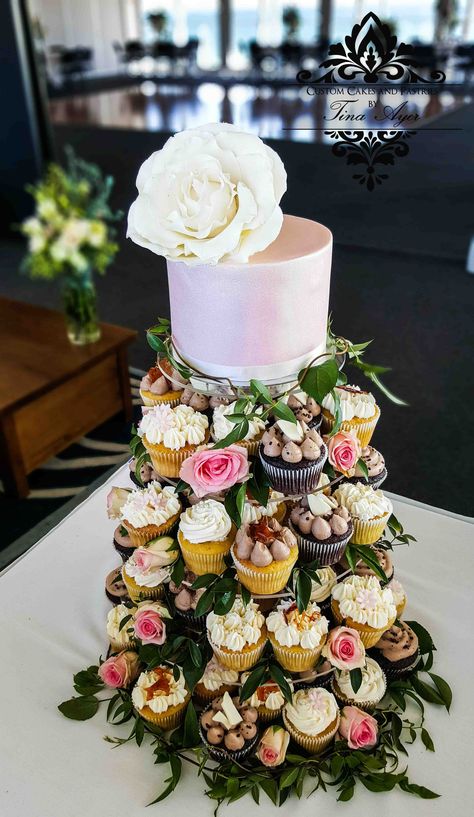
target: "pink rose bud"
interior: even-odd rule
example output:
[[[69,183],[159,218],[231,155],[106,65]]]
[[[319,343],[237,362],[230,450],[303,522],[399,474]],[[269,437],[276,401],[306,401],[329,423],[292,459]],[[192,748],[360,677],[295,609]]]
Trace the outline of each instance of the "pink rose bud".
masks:
[[[329,631],[328,637],[322,651],[322,655],[329,660],[332,665],[338,669],[351,671],[350,670],[363,667],[365,664],[365,648],[357,631],[351,628],[343,626],[339,626]]]
[[[278,725],[272,725],[266,729],[261,738],[257,752],[257,757],[263,765],[270,767],[275,767],[281,765],[285,759],[290,737],[289,733],[282,727]]]
[[[246,448],[236,445],[232,445],[225,448],[219,449],[205,448],[195,453],[183,462],[180,472],[180,478],[191,486],[196,496],[200,498],[208,494],[225,490],[238,483],[245,481],[249,475],[249,466]]]
[[[331,465],[338,471],[342,473],[346,476],[351,476],[354,472],[356,464],[361,454],[361,446],[357,437],[354,433],[345,431],[339,431],[334,436],[327,438],[328,454],[328,459]]]
[[[136,566],[139,570],[143,572],[149,569],[153,565],[155,564],[154,554],[145,548],[136,548],[133,554],[133,560]]]
[[[166,626],[163,620],[163,615],[167,615],[167,610],[159,605],[153,604],[145,604],[139,608],[134,617],[134,631],[137,638],[141,640],[144,644],[151,644],[162,645],[166,639]]]
[[[121,519],[121,509],[128,497],[130,492],[128,489],[113,487],[110,491],[107,497],[107,514],[110,519]]]
[[[339,737],[347,741],[348,747],[352,749],[368,749],[373,747],[377,744],[378,738],[378,725],[376,719],[366,713],[357,707],[353,706],[345,706],[341,711],[341,718],[339,728]]]
[[[140,664],[138,655],[133,651],[127,650],[109,658],[99,667],[98,673],[104,684],[112,688],[123,688],[129,686],[135,679],[138,675],[140,670]]]

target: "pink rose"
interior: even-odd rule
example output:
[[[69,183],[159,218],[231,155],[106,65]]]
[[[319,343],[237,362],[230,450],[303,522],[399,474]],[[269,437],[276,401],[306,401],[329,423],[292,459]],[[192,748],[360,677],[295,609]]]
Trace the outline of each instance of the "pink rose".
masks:
[[[114,688],[121,688],[126,687],[138,676],[140,669],[139,657],[135,652],[127,650],[109,658],[99,667],[98,673],[103,682],[108,686]]]
[[[145,644],[151,644],[162,645],[166,639],[166,626],[163,620],[163,615],[168,612],[158,604],[145,604],[140,606],[134,617],[133,623],[135,635]]]
[[[338,471],[342,473],[346,476],[352,476],[357,462],[361,454],[361,445],[356,435],[351,432],[343,431],[339,431],[334,436],[327,438],[328,452],[328,459],[331,465]]]
[[[122,488],[113,487],[107,496],[107,514],[110,519],[121,519],[121,508],[125,503],[130,493],[130,490]]]
[[[200,498],[210,493],[214,493],[231,488],[234,484],[245,481],[249,474],[249,466],[246,449],[236,444],[220,449],[205,448],[195,453],[183,462],[180,472],[180,478],[191,486],[195,494]]]
[[[347,741],[349,748],[356,749],[372,748],[377,744],[378,738],[378,725],[376,720],[371,716],[357,707],[353,706],[345,706],[341,711],[341,718],[339,728],[339,737]]]
[[[257,756],[263,765],[270,767],[275,767],[281,765],[285,759],[290,737],[289,733],[281,726],[277,725],[272,725],[266,729],[261,738],[257,752]]]
[[[339,626],[329,631],[328,637],[322,651],[322,655],[327,658],[334,667],[341,670],[350,670],[363,667],[365,664],[365,648],[357,631],[351,628],[343,626]]]

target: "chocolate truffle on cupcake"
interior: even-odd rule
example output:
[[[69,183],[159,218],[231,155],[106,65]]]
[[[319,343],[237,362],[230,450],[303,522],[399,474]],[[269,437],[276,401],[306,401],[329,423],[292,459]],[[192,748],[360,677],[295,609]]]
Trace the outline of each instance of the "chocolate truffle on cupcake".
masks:
[[[332,612],[337,623],[345,622],[347,626],[357,631],[364,646],[368,648],[376,644],[384,632],[392,626],[396,617],[396,609],[392,592],[387,586],[383,587],[375,576],[362,576],[352,575],[335,585],[332,591]]]
[[[224,558],[229,551],[235,538],[236,528],[225,508],[224,504],[214,499],[204,499],[188,508],[180,517],[178,536],[178,540],[185,564],[192,571],[197,575],[212,573],[220,574],[225,568]]]
[[[368,446],[380,415],[380,411],[372,394],[362,390],[356,386],[341,385],[336,388],[339,399],[339,410],[341,419],[340,429],[344,431],[353,431],[357,436],[362,447]],[[323,428],[326,432],[330,432],[334,426],[335,422],[336,407],[333,395],[330,393],[322,400]]]
[[[182,462],[195,451],[198,445],[207,442],[209,435],[209,422],[207,417],[189,406],[179,405],[174,408],[166,405],[157,405],[147,411],[143,416],[138,428],[138,434],[142,437],[144,446],[149,453],[153,467],[164,477],[178,478]]]
[[[314,428],[319,431],[322,420],[321,406],[312,398],[301,392],[290,394],[286,402],[288,406],[293,412],[297,420],[305,422],[309,428]]]
[[[356,464],[355,468],[354,475],[343,480],[351,483],[364,482],[371,486],[374,490],[380,487],[387,477],[388,473],[385,464],[384,458],[380,452],[371,446],[366,446],[362,449],[360,459],[364,462],[367,469],[367,477],[359,464]]]
[[[256,709],[262,723],[269,723],[277,719],[281,713],[285,702],[285,698],[279,685],[274,681],[271,680],[259,685],[250,698],[243,702],[247,705]],[[243,686],[250,673],[246,672],[241,675],[240,680]],[[291,691],[293,691],[293,681],[287,677],[287,681]]]
[[[107,498],[108,514],[110,518],[119,519],[122,527],[126,530],[131,543],[135,547],[142,546],[156,538],[171,531],[178,520],[181,509],[181,504],[173,486],[162,487],[158,482],[152,482],[145,488],[130,491],[119,488],[112,488]],[[121,546],[125,547],[126,541]]]
[[[370,546],[372,550],[386,576],[388,581],[392,580],[394,573],[394,568],[390,552],[384,548],[374,546]],[[361,560],[357,564],[355,570],[355,574],[361,576],[374,576],[376,575],[370,566]]]
[[[173,407],[178,405],[185,381],[177,371],[173,369],[167,359],[157,360],[157,366],[151,367],[142,379],[140,383],[140,396],[145,406],[149,407],[160,404],[165,404]]]
[[[282,492],[287,496],[293,496],[310,493],[316,489],[327,455],[327,448],[317,431],[308,427],[306,423],[298,421],[294,423],[279,419],[275,424],[265,431],[259,449],[259,455],[265,472],[273,488]]]
[[[310,602],[303,612],[299,612],[296,603],[291,600],[284,600],[279,603],[274,611],[269,614],[266,622],[270,641],[276,658],[283,668],[291,672],[301,672],[312,668],[316,665],[327,637],[328,627],[328,620],[321,614],[320,609],[316,603]]]
[[[298,557],[298,549],[296,537],[289,528],[281,526],[279,522],[273,517],[262,517],[258,522],[250,524],[243,524],[237,532],[235,542],[231,549],[231,554],[236,568],[238,581],[252,593],[266,595],[280,592],[286,585],[293,567]]]
[[[217,697],[221,696],[226,692],[231,693],[235,692],[239,679],[239,675],[237,671],[224,667],[218,663],[214,657],[208,663],[201,678],[194,688],[193,695],[200,704],[207,704]]]
[[[409,674],[416,666],[420,657],[418,637],[406,622],[400,621],[389,628],[374,646],[371,652],[389,680],[402,678]]]
[[[216,442],[223,440],[235,427],[235,424],[227,417],[234,412],[234,407],[232,403],[228,405],[219,405],[214,409],[213,414],[211,430],[212,439]],[[236,444],[247,448],[249,455],[256,455],[259,443],[265,428],[265,422],[259,417],[253,417],[248,419],[248,423],[249,427],[244,439],[240,440]],[[252,409],[249,407],[243,410],[245,414],[250,414]],[[256,409],[257,414],[262,413],[263,408]]]
[[[307,562],[317,560],[323,566],[334,564],[341,559],[353,532],[353,527],[350,514],[346,508],[339,505],[337,499],[333,496],[326,496],[322,491],[302,497],[301,501],[291,510],[290,521],[291,528],[297,536],[301,559]]]
[[[165,536],[154,540],[144,547],[136,548],[134,552],[124,565],[122,569],[122,576],[130,597],[135,602],[151,599],[158,599],[164,597],[164,586],[169,582],[173,563],[177,560],[179,553],[176,541],[171,537]]]
[[[178,586],[171,578],[168,587],[169,591],[172,596],[172,603],[178,615],[186,620],[189,625],[201,631],[204,627],[205,623],[205,615],[195,617],[195,610],[200,598],[205,593],[205,588],[193,589],[192,585],[196,578],[196,574],[185,567],[183,579]]]
[[[218,662],[227,668],[243,671],[250,669],[256,664],[263,652],[267,639],[267,632],[264,618],[257,604],[252,602],[246,605],[241,597],[237,596],[232,607],[229,612],[221,616],[211,611],[207,616],[206,623],[208,640]]]
[[[181,668],[179,668],[178,678],[174,678],[173,667],[166,665],[160,665],[149,671],[141,673],[132,691],[132,702],[135,709],[142,718],[158,726],[165,731],[174,729],[182,722],[190,696]]]
[[[368,485],[359,482],[355,484],[345,483],[336,489],[333,495],[339,504],[347,509],[352,517],[353,531],[351,542],[355,544],[363,544],[368,545],[376,543],[382,535],[392,513],[393,507],[391,502],[380,489],[375,490]]]
[[[181,394],[180,400],[180,404],[189,406],[195,410],[206,414],[209,410],[209,397],[202,393],[196,391],[191,385],[187,385]]]
[[[365,666],[361,668],[361,672],[362,678],[361,683],[357,691],[353,690],[350,671],[346,670],[336,670],[331,683],[331,688],[340,706],[353,705],[368,712],[372,712],[385,695],[387,684],[385,675],[379,664],[373,658],[367,657]]]
[[[321,687],[312,687],[298,690],[294,695],[291,703],[286,703],[283,712],[283,720],[286,728],[295,742],[312,754],[321,752],[329,745],[336,735],[340,720],[340,715],[336,700],[332,693]]]
[[[233,758],[237,761],[241,761],[251,753],[258,741],[258,714],[255,708],[242,704],[237,696],[232,699],[227,691],[223,696],[215,699],[206,710],[202,713],[199,726],[201,738],[208,749],[210,756],[217,761]]]

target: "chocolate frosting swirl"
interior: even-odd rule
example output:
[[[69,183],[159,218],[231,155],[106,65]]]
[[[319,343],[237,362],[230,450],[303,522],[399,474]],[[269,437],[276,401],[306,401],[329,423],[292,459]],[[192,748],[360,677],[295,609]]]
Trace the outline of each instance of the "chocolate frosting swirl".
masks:
[[[382,548],[372,548],[372,549],[380,564],[382,569],[389,579],[392,575],[393,571],[393,565],[391,557],[388,551]],[[375,574],[373,570],[368,565],[360,561],[356,568],[355,573],[360,576],[374,576]]]
[[[367,446],[362,449],[361,458],[364,462],[367,468],[369,478],[370,477],[379,476],[385,468],[385,460],[381,453],[371,446]],[[359,466],[356,466],[355,475],[360,477],[365,476]]]
[[[418,649],[418,638],[412,629],[405,622],[400,621],[399,625],[395,624],[388,630],[382,636],[375,646],[387,660],[395,662],[415,655]]]

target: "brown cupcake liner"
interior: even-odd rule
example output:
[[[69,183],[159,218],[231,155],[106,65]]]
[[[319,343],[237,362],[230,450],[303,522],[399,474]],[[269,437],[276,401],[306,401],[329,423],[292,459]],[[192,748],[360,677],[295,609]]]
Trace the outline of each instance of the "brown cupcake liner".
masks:
[[[247,758],[257,745],[260,737],[257,723],[257,732],[254,738],[245,742],[244,746],[241,750],[233,751],[229,751],[222,745],[212,745],[207,740],[206,733],[199,720],[199,733],[203,743],[206,747],[212,759],[218,762],[229,760],[240,762]],[[211,708],[211,703],[203,711],[202,715]],[[214,695],[215,698],[220,696]]]
[[[338,712],[335,721],[326,728],[320,735],[312,736],[306,735],[295,727],[288,718],[284,708],[283,713],[283,719],[285,727],[295,742],[312,754],[317,754],[323,751],[331,742],[335,736],[338,730],[340,721],[340,713]]]
[[[345,420],[340,422],[340,430],[351,432],[355,433],[359,440],[362,448],[368,446],[373,435],[377,423],[380,416],[380,409],[376,405],[376,413],[372,417],[367,419],[359,418],[355,418],[352,420]],[[327,409],[323,409],[323,427],[326,432],[330,432],[334,426],[335,422],[335,418]]]
[[[273,651],[277,660],[283,668],[291,672],[302,672],[313,668],[317,662],[321,654],[322,649],[326,641],[326,636],[323,636],[320,643],[316,648],[311,649],[304,649],[298,646],[290,647],[283,646],[278,643],[273,633],[269,632],[268,637],[271,643]]]
[[[386,513],[381,517],[377,517],[367,521],[362,521],[356,517],[352,517],[353,529],[353,533],[350,541],[354,544],[363,545],[370,545],[376,543],[383,534],[391,513]]]
[[[322,448],[323,454],[316,462],[308,462],[308,466],[297,468],[284,468],[276,464],[268,462],[263,456],[259,447],[259,454],[263,468],[273,488],[287,496],[299,496],[310,493],[316,489],[325,462],[327,457],[327,447],[323,444]]]
[[[372,628],[366,625],[362,625],[350,618],[343,618],[340,612],[339,604],[337,600],[333,599],[331,605],[332,613],[337,623],[339,624],[345,621],[346,625],[351,628],[357,630],[362,642],[366,648],[373,647],[387,630],[393,625],[396,617],[388,621],[387,625],[385,627],[377,629]]]
[[[340,561],[344,554],[347,545],[352,535],[352,526],[348,530],[347,535],[340,540],[329,544],[323,541],[314,541],[306,538],[298,530],[290,520],[289,527],[296,536],[298,543],[300,561],[305,562],[318,561],[320,567],[330,566]]]
[[[372,713],[376,708],[377,704],[382,700],[386,693],[387,689],[387,679],[385,673],[383,673],[385,684],[383,693],[377,701],[361,701],[355,698],[348,698],[340,689],[336,677],[333,677],[330,684],[332,692],[341,707],[348,706],[355,706],[368,713]]]

